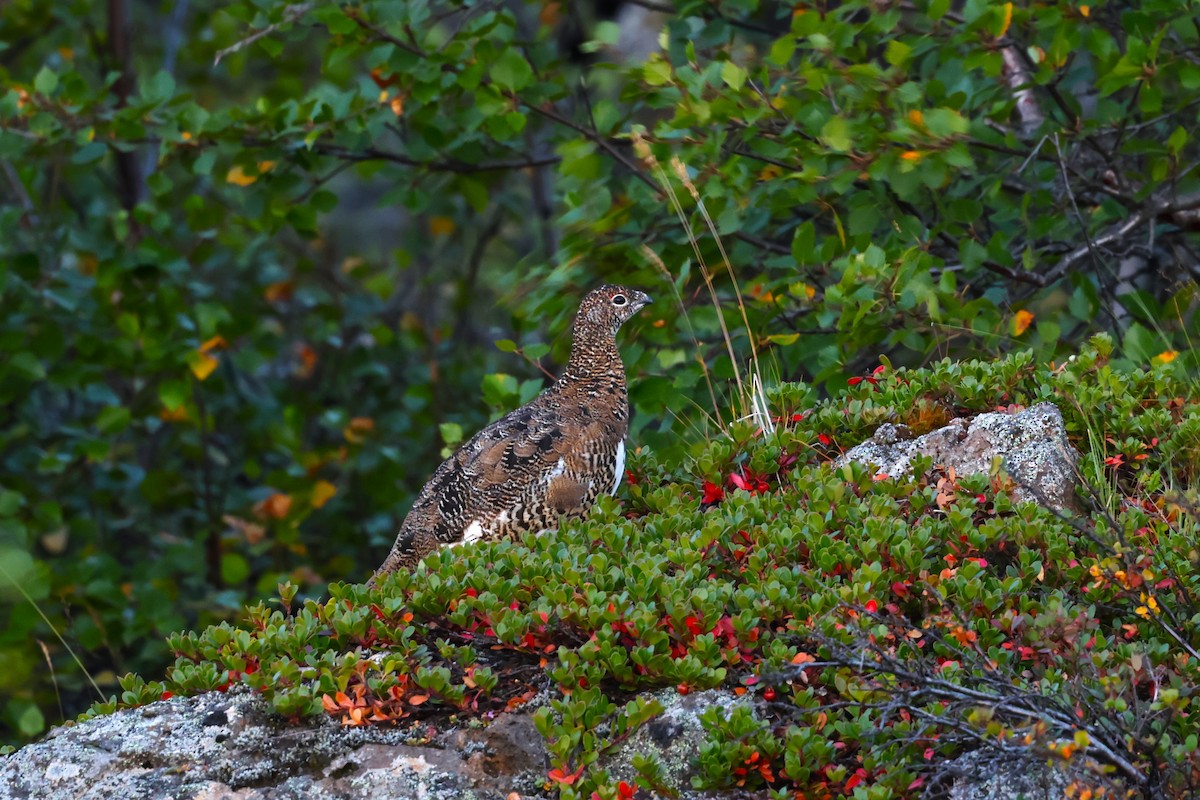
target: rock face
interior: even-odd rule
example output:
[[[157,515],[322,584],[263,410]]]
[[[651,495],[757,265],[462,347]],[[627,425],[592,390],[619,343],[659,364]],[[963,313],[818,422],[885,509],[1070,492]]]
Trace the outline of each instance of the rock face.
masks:
[[[546,785],[549,759],[529,709],[500,715],[485,727],[466,723],[442,733],[380,727],[346,728],[325,717],[291,725],[269,714],[266,705],[252,692],[230,692],[167,700],[54,730],[47,738],[0,759],[0,800],[67,798],[78,800],[356,800],[367,797],[436,800],[511,800],[557,796]],[[713,704],[726,708],[743,700],[723,691],[698,692],[684,698],[670,690],[656,695],[666,708],[599,763],[618,779],[633,779],[632,758],[637,753],[655,752],[682,800],[703,797],[690,790],[691,768],[705,735],[698,717]]]
[[[1026,756],[1022,757],[986,750],[967,753],[942,767],[939,777],[950,785],[947,797],[951,800],[1059,800],[1063,798],[1085,796],[1114,798],[1127,796],[1126,789],[1117,781],[1104,775],[1100,764],[1079,755],[1069,762],[1053,761]]]
[[[199,697],[172,699],[57,729],[46,740],[27,746],[0,761],[0,800],[23,798],[77,798],[81,800],[244,800],[355,799],[367,797],[502,800],[515,791],[521,797],[540,796],[547,769],[544,745],[528,714],[505,714],[483,729],[467,728],[436,736],[426,745],[409,744],[414,733],[384,728],[344,728],[325,717],[292,726],[271,716],[256,695],[210,693]]]
[[[989,471],[995,459],[1000,458],[1002,467],[1017,484],[1011,495],[1015,501],[1034,501],[1060,512],[1074,512],[1081,508],[1076,493],[1078,455],[1067,439],[1061,412],[1052,403],[1042,403],[1015,413],[984,413],[972,419],[956,419],[946,426],[914,439],[906,426],[887,423],[878,428],[872,438],[847,451],[838,461],[838,465],[854,462],[872,465],[881,473],[894,477],[911,474],[913,457],[920,455],[930,456],[935,466],[954,469],[959,476]]]

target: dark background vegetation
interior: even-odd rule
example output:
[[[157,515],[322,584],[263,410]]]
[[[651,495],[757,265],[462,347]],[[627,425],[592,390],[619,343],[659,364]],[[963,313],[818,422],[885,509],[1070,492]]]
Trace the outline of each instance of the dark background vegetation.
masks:
[[[754,2],[329,2],[108,0],[104,3],[13,0],[0,18],[0,740],[24,742],[113,688],[119,672],[157,673],[169,661],[165,634],[231,617],[286,579],[318,596],[332,580],[362,580],[384,555],[409,501],[449,443],[536,392],[566,356],[568,324],[580,293],[604,279],[641,286],[658,302],[622,334],[636,412],[632,440],[669,457],[748,413],[752,373],[769,387],[787,379],[837,387],[886,359],[897,366],[1031,348],[1041,363],[1068,358],[1096,330],[1113,334],[1116,362],[1139,366],[1171,361],[1190,371],[1200,224],[1200,37],[1195,2]]]

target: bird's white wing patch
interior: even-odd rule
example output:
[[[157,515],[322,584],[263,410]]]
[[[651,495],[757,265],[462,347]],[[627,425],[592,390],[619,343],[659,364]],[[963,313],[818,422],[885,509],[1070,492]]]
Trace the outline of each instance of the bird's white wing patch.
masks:
[[[624,475],[625,469],[625,446],[623,440],[618,442],[616,453],[614,482],[610,494],[616,494]]]
[[[463,543],[472,543],[482,538],[485,532],[480,522],[476,520],[471,522],[469,526],[464,530],[462,539]]]
[[[564,458],[560,457],[555,465],[546,475],[546,480],[549,481],[564,474],[566,467]]]

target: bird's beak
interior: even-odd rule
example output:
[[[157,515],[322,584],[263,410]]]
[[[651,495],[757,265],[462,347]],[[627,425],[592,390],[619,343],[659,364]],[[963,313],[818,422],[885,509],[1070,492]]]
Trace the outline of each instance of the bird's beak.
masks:
[[[646,306],[652,303],[652,299],[648,295],[643,292],[636,292],[636,303],[637,301],[639,311]]]

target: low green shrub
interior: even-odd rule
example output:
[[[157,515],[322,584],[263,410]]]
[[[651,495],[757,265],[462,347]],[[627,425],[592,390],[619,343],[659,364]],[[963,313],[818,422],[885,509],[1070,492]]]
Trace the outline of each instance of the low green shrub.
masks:
[[[694,767],[698,787],[770,789],[779,797],[915,797],[939,765],[967,749],[990,743],[1058,759],[1083,752],[1110,766],[1132,789],[1186,797],[1200,766],[1193,716],[1199,672],[1199,541],[1185,486],[1195,470],[1200,393],[1166,367],[1126,373],[1106,363],[1110,342],[1100,337],[1068,365],[1038,368],[1026,354],[995,363],[941,363],[924,370],[877,370],[838,396],[818,403],[805,385],[784,385],[771,397],[781,425],[772,436],[744,425],[728,437],[697,445],[683,463],[664,464],[645,448],[633,453],[622,497],[601,501],[589,521],[565,525],[559,532],[439,551],[414,572],[397,574],[375,588],[335,583],[328,599],[297,601],[290,585],[273,604],[251,607],[244,622],[170,637],[177,660],[162,683],[125,677],[122,694],[88,713],[244,683],[289,718],[327,712],[354,726],[515,708],[548,687],[552,700],[534,715],[553,760],[547,779],[565,798],[628,795],[598,763],[604,751],[662,708],[641,690],[672,688],[681,694],[720,686],[757,702],[702,717],[709,736]],[[830,468],[831,459],[885,420],[920,425],[935,408],[951,415],[1045,401],[1060,404],[1072,439],[1083,450],[1082,477],[1098,498],[1090,516],[1075,518],[1008,499],[1005,475],[879,479],[858,465]],[[641,787],[659,780],[655,762],[642,760]]]

